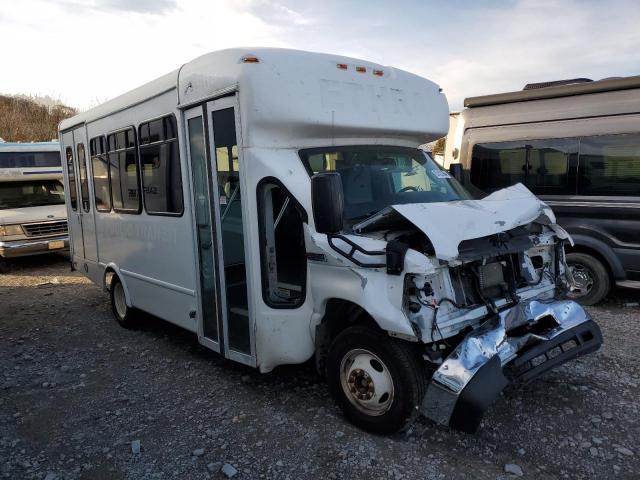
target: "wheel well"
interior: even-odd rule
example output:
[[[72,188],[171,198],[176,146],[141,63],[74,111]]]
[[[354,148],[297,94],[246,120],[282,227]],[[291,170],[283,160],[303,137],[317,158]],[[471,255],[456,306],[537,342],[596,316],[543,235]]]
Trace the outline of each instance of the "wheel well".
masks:
[[[116,270],[111,267],[107,267],[105,270],[103,280],[103,286],[105,290],[110,291],[111,285],[114,277],[118,276],[117,275]]]
[[[600,253],[596,250],[587,246],[581,245],[576,245],[572,247],[566,244],[565,249],[565,253],[581,253],[589,255],[599,260],[605,268],[611,280],[614,279],[612,270],[610,265],[606,258]]]
[[[324,316],[320,324],[316,328],[315,344],[316,358],[316,367],[319,373],[324,376],[325,372],[325,361],[328,350],[334,338],[340,333],[347,328],[356,325],[361,325],[375,330],[382,331],[378,325],[368,312],[360,306],[350,301],[336,298],[332,298],[327,302]]]

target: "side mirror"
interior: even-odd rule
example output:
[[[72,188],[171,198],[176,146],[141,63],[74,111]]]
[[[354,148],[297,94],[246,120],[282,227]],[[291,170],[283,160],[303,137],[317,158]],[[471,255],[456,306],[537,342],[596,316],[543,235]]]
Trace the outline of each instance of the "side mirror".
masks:
[[[316,231],[319,233],[330,234],[334,234],[340,232],[343,227],[343,217],[344,201],[341,175],[336,172],[322,172],[314,175],[311,179],[311,186],[312,208]]]
[[[455,164],[450,164],[449,171],[450,175],[456,179],[460,184],[464,184],[464,170],[462,164],[458,163],[453,163]]]

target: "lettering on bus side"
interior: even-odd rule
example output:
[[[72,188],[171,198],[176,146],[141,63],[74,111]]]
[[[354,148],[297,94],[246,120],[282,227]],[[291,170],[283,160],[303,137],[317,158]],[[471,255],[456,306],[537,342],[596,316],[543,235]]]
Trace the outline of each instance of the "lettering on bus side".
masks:
[[[101,236],[118,238],[135,239],[171,244],[178,244],[178,239],[177,230],[171,226],[159,225],[153,225],[137,223],[128,223],[118,221],[112,222],[104,222],[98,225],[98,232]]]
[[[424,98],[417,92],[411,92],[397,88],[390,88],[368,84],[321,79],[320,83],[321,89],[321,102],[323,107],[333,110],[355,110],[367,112],[382,113],[405,114],[419,113],[422,109]]]

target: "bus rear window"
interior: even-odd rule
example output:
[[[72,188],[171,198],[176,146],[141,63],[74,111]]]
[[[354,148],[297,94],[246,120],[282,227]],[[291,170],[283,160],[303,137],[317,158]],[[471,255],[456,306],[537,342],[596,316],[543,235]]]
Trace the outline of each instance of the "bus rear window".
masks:
[[[41,167],[61,167],[61,160],[60,153],[56,151],[51,152],[0,152],[0,168],[18,168]]]
[[[56,180],[37,180],[35,181],[20,181],[0,182],[0,209],[22,208],[29,207],[53,205],[60,205],[65,203],[63,184]]]

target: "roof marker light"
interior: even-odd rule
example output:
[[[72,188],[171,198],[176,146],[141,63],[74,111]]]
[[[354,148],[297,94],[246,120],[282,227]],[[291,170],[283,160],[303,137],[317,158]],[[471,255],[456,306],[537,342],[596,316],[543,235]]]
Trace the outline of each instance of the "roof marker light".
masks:
[[[244,63],[259,63],[259,58],[254,55],[246,55],[242,57],[241,61]]]
[[[345,63],[338,63],[337,66],[338,69],[346,70],[348,69],[348,65]]]
[[[366,68],[361,66],[357,66],[356,69],[357,72],[360,73],[364,73],[366,72]]]
[[[375,69],[374,68],[373,73],[376,76],[383,76],[384,74],[383,70]]]

